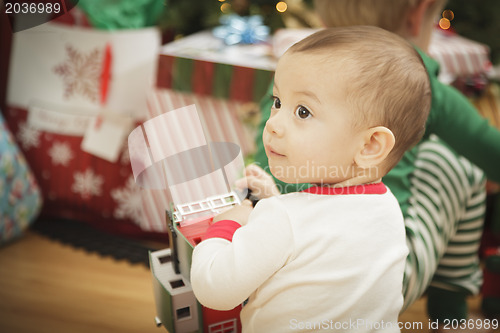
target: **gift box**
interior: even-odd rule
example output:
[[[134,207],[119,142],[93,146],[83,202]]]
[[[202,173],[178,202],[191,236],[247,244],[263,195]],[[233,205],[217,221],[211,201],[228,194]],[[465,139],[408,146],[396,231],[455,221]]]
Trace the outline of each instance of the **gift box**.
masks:
[[[39,188],[29,167],[24,157],[15,142],[9,130],[5,125],[2,115],[0,113],[0,245],[22,235],[24,231],[35,219],[40,209],[42,202]]]
[[[108,32],[53,23],[49,23],[13,34],[7,89],[7,107],[4,111],[5,118],[34,173],[43,193],[44,203],[41,215],[45,217],[56,217],[80,220],[114,233],[122,233],[135,236],[155,231],[153,227],[144,222],[141,191],[133,180],[126,144],[126,137],[135,124],[141,123],[147,116],[147,95],[153,85],[156,72],[158,49],[160,45],[160,35],[156,28],[149,28]]]
[[[183,92],[187,92],[202,96],[206,96],[242,102],[259,102],[266,92],[273,75],[277,60],[271,54],[271,45],[264,43],[245,45],[225,45],[223,40],[217,38],[209,31],[204,31],[186,37],[163,46],[160,51],[157,81],[157,87]]]

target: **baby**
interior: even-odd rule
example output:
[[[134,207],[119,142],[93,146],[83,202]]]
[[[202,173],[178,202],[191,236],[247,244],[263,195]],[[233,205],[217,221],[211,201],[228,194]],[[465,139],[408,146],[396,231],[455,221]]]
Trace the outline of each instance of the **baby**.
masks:
[[[276,196],[260,200],[254,209],[247,203],[218,215],[202,241],[194,250],[191,271],[191,283],[196,296],[203,305],[218,310],[229,310],[248,300],[241,313],[243,332],[275,332],[332,330],[350,332],[399,332],[398,315],[403,303],[402,289],[403,273],[407,252],[404,223],[398,201],[380,180],[399,160],[404,152],[422,137],[430,106],[430,87],[427,73],[420,57],[413,47],[398,36],[376,27],[360,26],[321,30],[291,47],[279,61],[275,75],[271,116],[266,124],[263,139],[272,175],[286,183],[311,183],[315,185],[305,191]]]

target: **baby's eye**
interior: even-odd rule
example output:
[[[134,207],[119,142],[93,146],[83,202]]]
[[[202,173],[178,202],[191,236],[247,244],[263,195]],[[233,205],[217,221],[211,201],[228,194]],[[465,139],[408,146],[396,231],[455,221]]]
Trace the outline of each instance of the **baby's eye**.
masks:
[[[301,105],[299,105],[296,110],[295,112],[296,116],[300,118],[301,119],[306,119],[312,116],[312,115],[309,110],[305,107]]]
[[[272,96],[273,100],[273,105],[271,106],[275,109],[280,109],[281,107],[281,102],[279,98],[275,96]]]

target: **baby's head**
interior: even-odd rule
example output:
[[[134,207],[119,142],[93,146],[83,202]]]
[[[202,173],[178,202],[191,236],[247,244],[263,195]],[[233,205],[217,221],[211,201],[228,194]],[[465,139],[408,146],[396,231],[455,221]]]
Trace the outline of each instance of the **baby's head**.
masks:
[[[376,27],[357,26],[321,30],[292,46],[279,61],[275,74],[274,103],[263,137],[271,171],[276,178],[286,182],[301,182],[335,184],[351,184],[372,182],[380,179],[399,161],[405,151],[418,142],[423,135],[430,106],[430,87],[427,72],[418,54],[412,46],[396,35]]]

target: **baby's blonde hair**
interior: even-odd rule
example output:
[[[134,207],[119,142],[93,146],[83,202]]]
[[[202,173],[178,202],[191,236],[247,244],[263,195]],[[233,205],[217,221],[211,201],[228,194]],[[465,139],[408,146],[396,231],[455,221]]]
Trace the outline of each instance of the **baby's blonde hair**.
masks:
[[[325,66],[329,66],[333,63],[341,63],[342,71],[346,71],[346,99],[352,112],[353,126],[357,128],[369,128],[377,126],[384,126],[390,129],[395,137],[396,143],[387,160],[387,171],[398,162],[406,150],[418,142],[424,134],[426,121],[429,113],[431,101],[431,92],[429,78],[422,60],[417,52],[407,41],[393,33],[373,26],[353,26],[323,29],[293,45],[287,52],[296,53],[308,52],[314,54],[324,55],[328,61],[323,62]]]
[[[356,25],[373,25],[399,34],[410,10],[425,0],[314,0],[314,4],[316,11],[323,23],[328,27],[332,27]],[[436,15],[438,10],[444,7],[446,0],[436,0],[429,8],[428,15]]]

